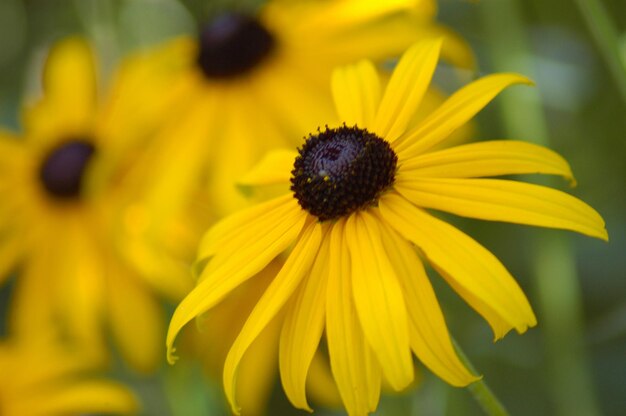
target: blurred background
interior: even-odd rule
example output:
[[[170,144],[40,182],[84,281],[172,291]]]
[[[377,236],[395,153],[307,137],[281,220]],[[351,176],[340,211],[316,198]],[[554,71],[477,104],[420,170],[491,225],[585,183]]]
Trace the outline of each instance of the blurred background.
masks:
[[[626,76],[626,1],[604,0],[598,3],[581,0],[487,0],[481,1],[439,0],[439,20],[461,34],[470,43],[477,56],[479,74],[507,71],[523,73],[536,81],[536,89],[517,87],[502,94],[477,117],[477,139],[520,139],[548,145],[569,160],[579,185],[571,190],[559,179],[549,183],[577,196],[597,209],[606,220],[610,238],[609,244],[570,233],[467,220],[451,219],[497,255],[519,281],[536,311],[539,325],[522,336],[511,334],[494,345],[488,325],[437,279],[433,279],[453,335],[511,414],[623,415],[626,410]],[[249,8],[257,1],[157,0],[0,0],[0,125],[19,129],[19,108],[24,99],[38,93],[41,64],[50,45],[68,34],[83,34],[94,42],[101,56],[102,72],[106,76],[122,56],[181,34],[195,33],[197,24],[226,3]],[[165,366],[154,379],[139,378],[120,369],[111,375],[128,382],[143,400],[146,415],[228,414],[223,408],[219,382],[206,381],[197,370]],[[453,415],[482,413],[466,390],[451,388],[425,370],[419,387],[405,394],[384,397],[378,415]],[[277,383],[268,414],[300,414],[287,403]],[[436,75],[442,89],[453,92],[458,86],[444,66]],[[614,27],[621,50],[606,50],[606,37]],[[0,309],[4,315],[11,284],[0,289]],[[562,278],[564,266],[575,279]],[[599,15],[593,4],[604,6]],[[465,73],[467,81],[478,74]],[[320,409],[317,414],[334,414]]]

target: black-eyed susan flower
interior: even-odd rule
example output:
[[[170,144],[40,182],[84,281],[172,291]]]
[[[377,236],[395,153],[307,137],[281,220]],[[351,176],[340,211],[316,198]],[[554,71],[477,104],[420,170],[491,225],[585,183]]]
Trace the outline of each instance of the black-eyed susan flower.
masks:
[[[85,348],[102,348],[106,346],[105,333],[111,333],[125,358],[138,369],[147,370],[156,366],[162,353],[158,345],[165,331],[165,321],[157,295],[167,296],[173,301],[181,298],[191,285],[182,265],[178,268],[164,261],[154,264],[154,268],[173,275],[139,273],[126,261],[114,243],[119,227],[116,218],[132,191],[124,186],[124,177],[130,168],[140,140],[136,137],[151,125],[148,121],[159,111],[140,108],[129,114],[121,109],[131,107],[139,90],[134,89],[131,97],[120,93],[122,86],[114,86],[110,100],[98,100],[94,57],[90,47],[81,39],[71,38],[58,43],[50,53],[43,73],[43,97],[25,111],[22,137],[6,132],[0,132],[0,196],[3,202],[0,208],[0,272],[3,279],[10,270],[19,267],[11,313],[11,323],[17,332],[41,321],[60,327],[67,337]]]
[[[324,332],[332,371],[348,414],[363,415],[376,409],[382,379],[398,391],[413,381],[412,355],[449,384],[463,387],[476,379],[459,360],[450,340],[445,321],[422,263],[427,260],[467,303],[488,321],[497,340],[513,329],[522,334],[537,321],[523,292],[499,260],[472,238],[427,211],[433,209],[468,217],[571,230],[606,240],[607,236],[601,216],[584,202],[555,189],[509,180],[484,177],[528,173],[554,174],[572,179],[570,168],[560,156],[543,147],[517,141],[491,141],[433,150],[435,145],[444,143],[451,133],[468,121],[503,89],[514,84],[529,84],[528,79],[516,74],[495,74],[478,80],[459,90],[415,127],[407,130],[407,125],[428,86],[438,61],[441,41],[425,41],[412,46],[400,60],[383,92],[373,65],[367,61],[335,70],[332,79],[332,89],[339,117],[344,123],[314,131],[297,152],[282,151],[271,154],[241,181],[247,184],[291,183],[290,193],[223,219],[205,234],[197,258],[206,264],[196,286],[176,309],[167,335],[168,359],[173,360],[173,340],[187,322],[213,307],[237,287],[255,275],[281,253],[289,253],[283,265],[253,309],[226,357],[223,376],[225,391],[234,411],[239,409],[234,395],[239,364],[257,335],[282,311],[283,315],[278,363],[284,390],[295,407],[309,409],[304,389],[307,371]]]
[[[67,351],[52,342],[39,339],[33,343],[33,339],[26,340],[13,338],[0,343],[0,413],[4,416],[55,416],[81,414],[137,414],[139,406],[135,397],[127,388],[119,383],[94,376],[94,363],[88,355]]]
[[[293,139],[316,127],[319,120],[329,120],[333,117],[331,97],[326,87],[333,67],[363,58],[382,60],[396,57],[414,41],[420,38],[446,35],[446,56],[455,64],[468,66],[472,65],[472,56],[464,41],[434,21],[435,5],[433,1],[397,0],[385,2],[355,0],[290,2],[273,0],[266,3],[257,14],[225,11],[217,15],[200,29],[198,38],[181,37],[135,60],[132,65],[139,74],[159,73],[148,78],[168,91],[177,91],[178,101],[171,102],[170,126],[160,133],[160,175],[155,176],[155,198],[160,206],[182,204],[189,200],[189,191],[201,180],[207,184],[212,209],[219,218],[246,203],[231,179],[241,176],[269,150],[279,147],[291,147],[297,144]]]

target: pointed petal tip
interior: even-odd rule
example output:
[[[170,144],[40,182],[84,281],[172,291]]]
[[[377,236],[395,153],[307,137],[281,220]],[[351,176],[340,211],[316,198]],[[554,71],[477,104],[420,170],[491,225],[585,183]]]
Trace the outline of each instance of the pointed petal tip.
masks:
[[[482,374],[478,374],[478,375],[468,372],[467,375],[466,379],[457,383],[452,383],[446,379],[446,383],[454,387],[463,388],[468,386],[478,381],[482,380],[483,376]]]
[[[530,86],[536,86],[536,82],[531,79],[523,75],[515,73],[508,73],[509,76],[512,77],[512,83],[522,84]]]
[[[473,376],[472,379],[465,385],[460,387],[465,387],[469,386],[469,385],[482,380],[484,376],[481,374],[477,375],[471,375]]]
[[[609,238],[608,231],[604,228],[600,237],[599,238],[604,241],[608,243],[609,242]]]

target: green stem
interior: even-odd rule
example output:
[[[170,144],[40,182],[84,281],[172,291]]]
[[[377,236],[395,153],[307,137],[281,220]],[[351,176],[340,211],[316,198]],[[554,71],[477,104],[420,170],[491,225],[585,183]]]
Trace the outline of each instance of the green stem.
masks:
[[[603,57],[614,80],[618,87],[623,100],[626,102],[626,58],[620,47],[620,37],[618,31],[605,8],[600,0],[576,0],[576,3],[587,26]]]
[[[509,414],[500,401],[487,384],[483,377],[477,381],[470,384],[467,388],[477,402],[487,415],[492,416],[508,416]],[[454,339],[452,341],[457,353],[457,354],[465,366],[474,374],[478,374],[478,373],[473,365]]]
[[[599,414],[584,347],[581,298],[574,254],[568,237],[555,231],[535,230],[531,247],[532,273],[539,309],[538,314],[539,326],[545,341],[547,359],[546,374],[549,381],[555,408],[554,414],[572,416],[577,415],[591,416]],[[484,27],[487,33],[494,70],[518,71],[532,77],[532,53],[528,45],[521,13],[519,0],[483,0],[482,5]],[[548,128],[538,92],[530,88],[516,88],[499,98],[502,108],[502,117],[507,135],[513,138],[523,138],[544,146],[548,145]],[[516,50],[517,56],[511,54]]]

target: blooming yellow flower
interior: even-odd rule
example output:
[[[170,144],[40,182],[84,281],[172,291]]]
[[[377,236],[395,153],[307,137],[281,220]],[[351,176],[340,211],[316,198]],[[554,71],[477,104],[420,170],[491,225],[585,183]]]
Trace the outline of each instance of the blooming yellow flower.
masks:
[[[85,42],[72,37],[55,45],[47,60],[43,76],[44,97],[24,113],[24,137],[0,131],[0,196],[3,202],[0,208],[0,278],[4,279],[12,268],[20,265],[11,312],[12,324],[17,332],[41,321],[61,328],[69,338],[86,347],[106,347],[104,323],[117,342],[125,358],[138,369],[147,370],[158,364],[161,353],[158,344],[165,331],[164,316],[157,293],[178,301],[191,286],[190,279],[136,273],[123,258],[115,244],[115,235],[120,227],[115,220],[120,202],[128,199],[123,177],[128,172],[139,140],[136,135],[147,129],[157,109],[138,108],[130,114],[125,112],[140,91],[134,90],[131,97],[119,93],[122,87],[115,85],[109,101],[99,101],[97,96],[96,71],[93,53]],[[174,266],[168,268],[161,264],[169,272],[174,272]],[[183,268],[177,274],[183,276]]]
[[[446,35],[446,56],[455,64],[472,66],[472,54],[462,39],[434,22],[435,2],[430,0],[396,0],[387,2],[355,0],[297,2],[274,0],[266,3],[256,16],[230,12],[221,13],[200,30],[198,39],[187,37],[179,38],[134,61],[133,66],[138,73],[159,73],[150,77],[150,82],[157,80],[164,90],[176,92],[177,100],[171,102],[170,126],[162,130],[159,150],[162,160],[158,163],[160,176],[155,176],[154,205],[162,210],[168,208],[173,211],[190,199],[188,194],[201,177],[206,181],[211,208],[219,218],[246,203],[232,181],[249,170],[268,150],[296,145],[296,138],[316,127],[318,120],[330,120],[333,116],[331,99],[327,87],[333,67],[363,58],[382,60],[396,57],[418,38]]]
[[[406,129],[427,88],[439,57],[441,41],[426,41],[413,45],[400,60],[383,93],[374,65],[367,61],[335,70],[332,79],[332,89],[339,118],[346,124],[323,128],[312,134],[297,152],[274,152],[241,181],[247,184],[292,183],[290,193],[227,217],[205,233],[197,258],[206,265],[196,286],[178,306],[171,321],[167,337],[168,359],[173,362],[173,339],[188,321],[212,308],[238,286],[256,274],[281,253],[289,252],[284,264],[254,308],[226,358],[223,377],[226,394],[234,412],[239,411],[234,394],[239,363],[253,341],[275,316],[284,309],[279,352],[279,366],[284,390],[295,407],[309,409],[305,394],[305,379],[312,358],[325,331],[332,372],[348,414],[365,414],[376,409],[382,378],[398,391],[413,380],[412,352],[437,375],[454,386],[464,386],[476,379],[459,360],[451,343],[444,318],[421,261],[429,262],[465,301],[489,322],[497,340],[513,328],[522,333],[537,321],[523,292],[498,259],[473,239],[425,210],[430,208],[469,217],[572,230],[606,240],[603,220],[595,210],[576,198],[551,188],[503,179],[486,179],[482,177],[529,173],[556,174],[572,179],[570,168],[562,158],[546,148],[517,141],[491,141],[432,150],[479,111],[505,87],[530,81],[516,74],[496,74],[479,79],[458,91],[414,128]]]
[[[47,341],[25,342],[21,338],[0,342],[0,413],[4,416],[54,416],[59,415],[103,413],[110,414],[137,414],[138,405],[134,395],[123,386],[112,381],[94,377],[92,361],[87,356],[68,352]]]

